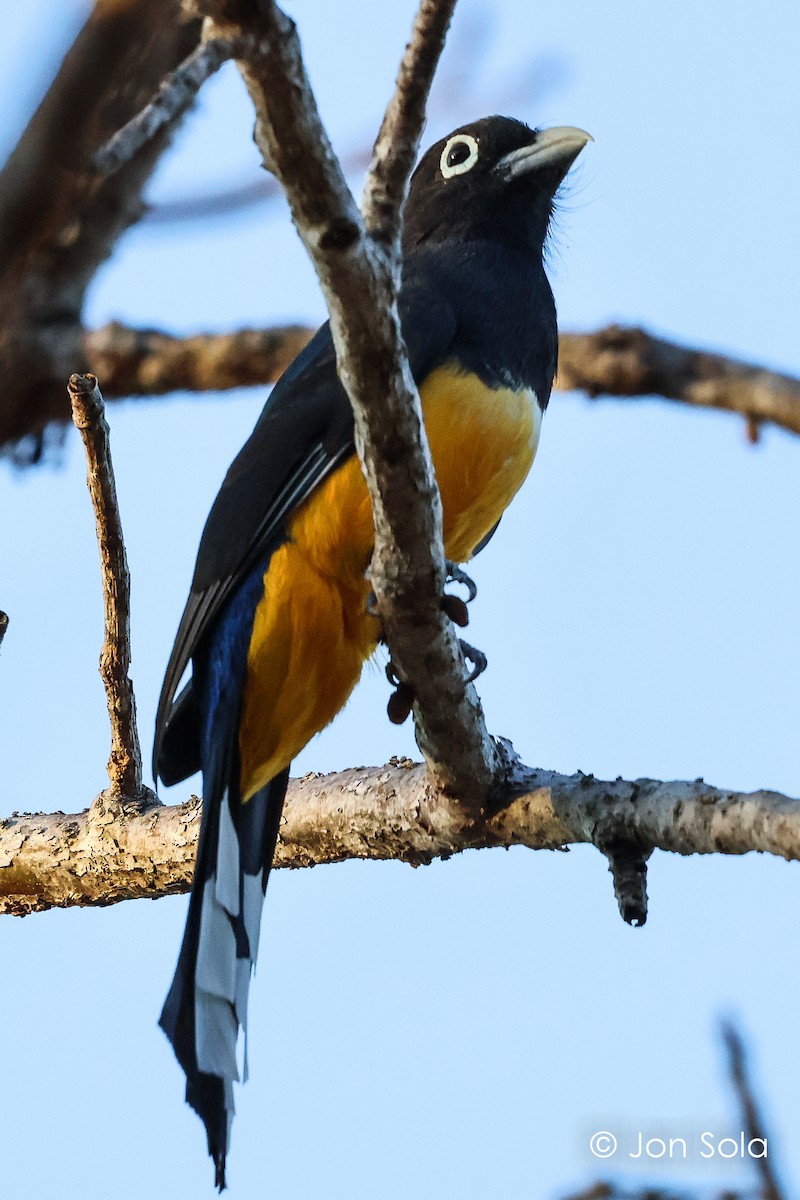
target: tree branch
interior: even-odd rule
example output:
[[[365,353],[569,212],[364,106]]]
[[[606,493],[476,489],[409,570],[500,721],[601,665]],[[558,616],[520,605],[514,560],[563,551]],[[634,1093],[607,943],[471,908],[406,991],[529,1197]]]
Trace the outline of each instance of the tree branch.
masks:
[[[111,732],[111,750],[108,766],[111,789],[103,795],[106,802],[121,802],[126,798],[143,802],[155,797],[142,785],[142,766],[136,719],[135,697],[130,677],[130,581],[110,452],[108,426],[105,420],[103,399],[95,376],[73,374],[68,385],[74,422],[84,442],[87,460],[87,483],[94,508],[101,565],[104,602],[105,637],[100,657],[100,673],[106,692]]]
[[[142,191],[170,136],[169,125],[111,179],[100,177],[91,163],[91,154],[145,105],[164,75],[184,59],[198,41],[200,23],[181,21],[176,0],[98,0],[41,104],[0,175],[0,443],[18,443],[15,456],[21,461],[38,461],[43,451],[43,430],[57,420],[56,437],[68,415],[62,381],[83,364],[81,315],[86,289],[122,232],[142,213]]]
[[[298,868],[353,859],[398,860],[420,865],[470,849],[521,845],[534,849],[560,849],[570,844],[591,843],[601,848],[622,834],[642,846],[684,854],[764,852],[800,861],[800,803],[774,792],[738,793],[696,782],[621,781],[604,782],[582,774],[566,776],[517,764],[499,796],[502,810],[471,817],[457,798],[435,787],[424,765],[395,760],[385,767],[351,770],[325,776],[309,775],[290,784],[276,855],[276,866]],[[18,815],[0,821],[0,912],[22,915],[56,906],[111,904],[123,899],[154,898],[190,889],[200,817],[200,802],[194,797],[183,805],[136,808],[127,814],[97,803],[80,815]]]
[[[660,396],[698,407],[717,409],[740,414],[756,425],[769,422],[796,434],[800,433],[800,379],[727,357],[682,346],[649,334],[644,329],[610,326],[594,334],[562,334],[560,341],[559,370],[555,386],[560,389],[585,391],[592,399],[603,397],[624,398]]]
[[[409,41],[401,61],[394,93],[385,113],[374,147],[361,207],[366,228],[373,238],[389,252],[395,267],[399,269],[401,250],[402,208],[417,154],[425,118],[426,104],[457,0],[421,0]]]
[[[94,154],[93,163],[100,175],[109,176],[126,164],[166,126],[185,114],[193,102],[203,84],[233,56],[235,48],[230,42],[204,38],[191,54],[172,72],[163,79],[153,99]]]
[[[768,1137],[765,1123],[757,1102],[749,1075],[746,1048],[740,1032],[732,1023],[723,1022],[721,1031],[724,1045],[728,1056],[728,1063],[731,1082],[739,1104],[742,1126],[749,1143],[756,1139],[762,1139],[769,1152],[753,1159],[761,1184],[760,1193],[763,1200],[787,1200],[775,1167],[774,1144]]]
[[[261,330],[244,329],[229,333],[177,337],[155,329],[134,329],[115,321],[84,335],[84,352],[94,374],[103,379],[106,399],[134,396],[154,396],[176,391],[208,392],[274,383],[310,339],[314,329],[292,325]]]
[[[445,576],[440,504],[417,393],[405,355],[395,298],[399,276],[399,205],[421,130],[424,101],[452,7],[452,0],[423,1],[402,66],[398,88],[384,126],[405,132],[406,144],[389,147],[379,139],[366,192],[380,209],[381,244],[367,231],[322,126],[307,78],[294,25],[274,3],[264,3],[258,12],[236,0],[201,0],[198,11],[215,21],[211,35],[243,44],[239,66],[257,113],[256,139],[266,166],[278,176],[286,192],[296,226],[317,271],[329,309],[340,377],[353,405],[356,443],[373,505],[376,539],[371,574],[380,614],[398,677],[413,690],[419,744],[438,783],[455,791],[465,803],[479,805],[489,792],[500,765],[475,693],[466,682],[461,649],[441,605]]]
[[[560,390],[584,390],[592,398],[634,399],[656,395],[688,404],[734,413],[758,422],[768,422],[793,433],[800,433],[800,379],[736,359],[686,347],[655,337],[638,328],[610,326],[593,333],[561,333],[559,347],[559,373],[554,386]],[[106,398],[162,394],[177,390],[206,391],[272,384],[312,335],[313,328],[299,325],[179,337],[153,329],[136,329],[114,322],[84,335],[84,352],[94,373],[103,378]]]

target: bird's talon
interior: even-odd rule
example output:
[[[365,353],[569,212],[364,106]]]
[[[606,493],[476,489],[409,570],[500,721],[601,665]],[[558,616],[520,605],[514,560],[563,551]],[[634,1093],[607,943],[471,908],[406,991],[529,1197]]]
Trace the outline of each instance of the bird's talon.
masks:
[[[470,603],[476,598],[478,589],[472,578],[460,567],[454,562],[447,560],[446,563],[447,581],[461,584],[466,587],[468,593],[466,603]]]
[[[473,668],[466,678],[466,683],[472,683],[485,671],[488,665],[488,660],[486,655],[481,651],[470,645],[459,638],[459,644],[465,659],[473,664]]]
[[[394,688],[398,688],[401,682],[399,677],[396,672],[393,662],[390,660],[387,664],[385,670],[385,674],[388,681]]]
[[[368,615],[378,618],[379,614],[376,595],[374,591],[370,590],[366,600],[365,608]]]

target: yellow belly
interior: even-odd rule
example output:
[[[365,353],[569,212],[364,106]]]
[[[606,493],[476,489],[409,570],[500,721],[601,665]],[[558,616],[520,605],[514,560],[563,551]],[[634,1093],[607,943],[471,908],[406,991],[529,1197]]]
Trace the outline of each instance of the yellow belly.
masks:
[[[378,623],[364,608],[369,589],[365,576],[372,552],[373,528],[369,499],[357,459],[354,455],[313,493],[289,523],[289,539],[272,557],[266,574],[264,595],[256,611],[248,658],[248,672],[240,730],[242,794],[246,799],[287,766],[310,739],[329,723],[346,702],[377,643]],[[454,562],[465,562],[498,521],[533,465],[542,414],[532,393],[488,388],[476,378],[443,366],[431,374],[420,391],[431,453],[442,498],[445,553]]]

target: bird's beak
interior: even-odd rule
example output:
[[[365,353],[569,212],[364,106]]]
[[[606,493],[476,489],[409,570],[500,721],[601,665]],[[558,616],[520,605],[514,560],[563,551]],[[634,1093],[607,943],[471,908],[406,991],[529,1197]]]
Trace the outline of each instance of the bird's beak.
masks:
[[[585,145],[594,140],[587,132],[575,127],[564,126],[544,130],[539,133],[534,143],[511,152],[499,160],[493,172],[508,182],[544,168],[556,168],[563,178]]]

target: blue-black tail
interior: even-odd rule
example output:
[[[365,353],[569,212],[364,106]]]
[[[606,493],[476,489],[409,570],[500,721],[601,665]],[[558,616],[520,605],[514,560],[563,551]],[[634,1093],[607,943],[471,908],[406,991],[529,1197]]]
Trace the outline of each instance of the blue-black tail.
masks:
[[[239,1079],[236,1056],[239,1029],[244,1031],[243,1081],[247,1078],[247,1003],[250,978],[257,956],[261,912],[288,779],[287,769],[244,803],[238,797],[238,760],[226,770],[204,773],[203,811],[194,882],[177,969],[159,1021],[187,1077],[186,1098],[205,1124],[209,1152],[215,1164],[215,1182],[221,1192],[225,1186],[225,1163],[234,1108],[233,1082]]]

